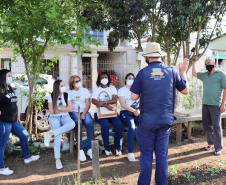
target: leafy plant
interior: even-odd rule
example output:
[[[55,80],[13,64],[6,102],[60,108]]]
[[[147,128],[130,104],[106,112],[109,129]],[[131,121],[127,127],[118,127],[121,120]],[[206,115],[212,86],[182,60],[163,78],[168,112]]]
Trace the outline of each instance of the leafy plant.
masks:
[[[219,164],[224,167],[222,168],[225,168],[226,166],[226,162],[224,158],[222,160],[218,160]]]
[[[191,175],[191,172],[187,172],[187,173],[182,175],[189,181],[192,179],[195,179],[196,177]]]
[[[211,176],[217,175],[218,172],[219,174],[220,169],[219,168],[213,169],[215,168],[211,168],[207,170],[207,171],[211,173]]]
[[[177,170],[178,166],[176,165],[172,166],[168,171],[168,172],[173,174],[177,174]]]
[[[195,159],[195,162],[193,164],[194,167],[195,165],[196,169],[200,167],[201,164],[202,166],[202,162],[197,162]]]

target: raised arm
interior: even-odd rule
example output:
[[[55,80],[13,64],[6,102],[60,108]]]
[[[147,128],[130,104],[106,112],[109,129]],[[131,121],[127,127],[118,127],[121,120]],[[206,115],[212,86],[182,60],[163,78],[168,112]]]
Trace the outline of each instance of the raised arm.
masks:
[[[195,77],[197,77],[197,75],[196,62],[200,59],[196,56],[195,55],[195,60],[192,66],[192,75]]]
[[[188,68],[189,63],[189,59],[185,58],[183,62],[183,64],[180,64],[179,62],[179,71],[181,76],[183,80],[187,82],[186,85],[187,85],[186,88],[181,91],[182,94],[188,94],[189,92],[189,88],[187,79],[186,74],[186,72]]]

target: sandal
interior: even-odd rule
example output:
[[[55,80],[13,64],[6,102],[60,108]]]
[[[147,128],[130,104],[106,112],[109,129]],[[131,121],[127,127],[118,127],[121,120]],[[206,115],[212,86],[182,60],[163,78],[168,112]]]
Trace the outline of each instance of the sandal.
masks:
[[[217,148],[214,153],[215,156],[220,156],[221,154],[221,150],[217,150]]]
[[[209,151],[214,149],[214,146],[207,146],[209,147],[204,147],[205,152],[206,151]]]
[[[116,156],[121,156],[122,154],[121,150],[116,150]]]

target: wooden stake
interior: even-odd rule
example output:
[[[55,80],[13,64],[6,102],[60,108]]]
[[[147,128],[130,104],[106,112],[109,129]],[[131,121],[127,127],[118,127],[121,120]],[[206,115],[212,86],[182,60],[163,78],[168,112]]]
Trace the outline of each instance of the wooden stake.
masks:
[[[93,175],[93,179],[96,180],[100,179],[100,175],[99,160],[99,141],[97,140],[93,140],[92,143],[92,159]]]
[[[78,149],[77,154],[77,166],[78,172],[77,176],[78,180],[78,185],[80,185],[80,128],[81,130],[80,125],[80,105],[78,105],[78,134],[77,149]]]

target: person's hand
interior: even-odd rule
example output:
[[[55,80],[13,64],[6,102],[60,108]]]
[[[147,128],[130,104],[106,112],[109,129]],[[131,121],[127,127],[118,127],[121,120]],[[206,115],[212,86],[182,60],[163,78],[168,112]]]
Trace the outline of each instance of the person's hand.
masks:
[[[83,112],[81,115],[81,120],[85,120],[85,114]]]
[[[196,55],[194,58],[194,63],[196,63],[199,59],[200,58]]]
[[[137,118],[140,114],[140,110],[138,108],[134,113],[134,114]]]
[[[22,124],[22,123],[19,117],[17,120],[17,122],[19,122],[21,126]]]
[[[223,113],[225,112],[225,105],[224,104],[220,106],[220,112]]]
[[[1,116],[1,112],[0,110],[0,114]]]
[[[104,107],[106,107],[108,109],[113,111],[117,109],[116,108],[114,105],[108,104]]]
[[[179,62],[179,70],[180,74],[183,74],[187,71],[189,63],[189,59],[187,58],[185,58],[182,64]]]
[[[102,101],[97,101],[99,102],[95,105],[98,107],[102,107],[106,102]]]

